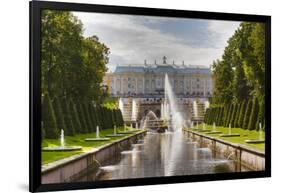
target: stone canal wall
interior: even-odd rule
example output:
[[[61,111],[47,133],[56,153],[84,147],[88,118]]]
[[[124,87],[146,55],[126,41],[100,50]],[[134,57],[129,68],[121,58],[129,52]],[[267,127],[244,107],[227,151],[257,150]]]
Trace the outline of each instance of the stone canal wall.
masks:
[[[41,182],[43,184],[56,183],[71,182],[90,171],[94,171],[98,169],[99,165],[114,156],[115,156],[128,147],[130,147],[132,143],[136,143],[138,139],[142,139],[146,134],[146,130],[138,132],[131,136],[121,139],[109,144],[96,148],[91,151],[76,155],[42,166],[41,175],[42,173]]]
[[[193,140],[198,142],[200,147],[207,147],[211,149],[213,153],[214,157],[216,157],[216,155],[221,155],[226,159],[230,159],[235,161],[236,163],[236,171],[241,171],[241,168],[244,167],[254,171],[260,171],[265,170],[265,152],[261,151],[247,147],[243,145],[238,144],[225,141],[221,139],[216,138],[192,131],[186,129],[182,130],[188,135],[188,137],[193,139]]]

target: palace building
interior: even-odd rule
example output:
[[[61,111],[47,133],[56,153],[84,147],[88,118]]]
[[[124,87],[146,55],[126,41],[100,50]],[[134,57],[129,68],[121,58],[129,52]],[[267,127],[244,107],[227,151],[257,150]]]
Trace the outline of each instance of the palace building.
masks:
[[[145,111],[152,110],[159,116],[161,116],[161,101],[163,103],[165,82],[165,75],[167,74],[174,93],[179,103],[183,103],[183,105],[190,105],[193,107],[194,100],[198,105],[203,104],[203,109],[205,109],[205,104],[209,97],[211,97],[213,92],[213,85],[211,69],[207,67],[186,65],[183,61],[180,65],[174,62],[168,63],[165,55],[160,63],[155,62],[150,64],[145,61],[143,65],[130,64],[128,65],[117,65],[114,71],[106,73],[103,82],[107,87],[111,96],[114,97],[119,97],[122,101],[123,105],[129,104],[129,106],[133,106],[133,100],[138,106],[138,111],[137,115],[132,115],[133,109],[128,112],[123,112],[123,114],[129,114],[127,121],[132,121],[132,116],[136,119],[146,112],[141,112],[141,110]],[[151,109],[142,108],[139,106],[143,106],[148,103]],[[192,109],[188,112],[192,113]]]

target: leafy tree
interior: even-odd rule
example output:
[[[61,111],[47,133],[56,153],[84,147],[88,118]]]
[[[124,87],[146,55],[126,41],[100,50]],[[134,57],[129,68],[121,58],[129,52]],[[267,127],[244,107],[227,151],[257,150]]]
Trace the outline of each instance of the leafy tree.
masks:
[[[45,133],[45,137],[49,139],[56,139],[59,137],[59,133],[57,127],[57,125],[53,108],[52,103],[51,101],[48,93],[47,92],[44,96],[43,100],[42,109],[42,117],[43,125],[42,125],[44,129]]]
[[[55,95],[59,97],[78,99],[85,102],[94,101],[100,103],[106,96],[102,89],[102,78],[107,70],[106,65],[108,62],[109,49],[104,44],[99,41],[98,37],[94,36],[87,38],[83,38],[83,24],[70,11],[43,10],[41,17],[42,51],[41,70],[42,78],[42,88],[43,92],[48,91],[51,97]]]
[[[212,65],[213,71],[213,78],[215,87],[214,88],[214,94],[213,103],[218,104],[223,103],[227,103],[231,102],[233,94],[232,93],[232,86],[231,84],[233,75],[232,72],[232,67],[230,63],[223,60],[222,61],[216,60],[218,61],[214,61]],[[226,57],[227,57],[227,53],[223,56]]]

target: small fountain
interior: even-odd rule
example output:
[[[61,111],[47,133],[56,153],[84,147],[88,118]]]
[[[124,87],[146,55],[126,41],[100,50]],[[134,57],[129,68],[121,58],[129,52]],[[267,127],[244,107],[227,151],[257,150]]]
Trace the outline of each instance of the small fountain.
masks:
[[[210,129],[206,129],[206,125],[207,124],[203,123],[203,129],[199,130],[199,132],[210,132],[211,130]]]
[[[220,134],[223,132],[216,130],[216,126],[215,121],[213,124],[212,131],[205,133],[208,134]]]
[[[109,138],[104,138],[100,137],[99,133],[100,135],[99,127],[97,124],[96,129],[96,138],[86,138],[85,141],[108,141],[111,139]]]
[[[115,124],[114,126],[114,133],[113,134],[109,134],[105,136],[108,137],[118,137],[123,136],[123,134],[117,133],[117,128]]]
[[[127,128],[126,124],[124,124],[123,131],[119,131],[118,134],[130,134],[134,133],[134,130],[127,130]]]
[[[71,151],[80,150],[83,148],[80,146],[65,146],[64,132],[63,128],[61,131],[60,138],[60,146],[55,146],[45,147],[41,149],[44,151]]]
[[[253,139],[245,140],[246,143],[250,143],[254,144],[265,143],[265,140],[263,136],[262,125],[263,124],[259,123],[259,138],[257,139]]]
[[[238,137],[241,135],[237,133],[232,133],[232,131],[231,124],[229,124],[228,134],[222,134],[219,136],[224,137]]]

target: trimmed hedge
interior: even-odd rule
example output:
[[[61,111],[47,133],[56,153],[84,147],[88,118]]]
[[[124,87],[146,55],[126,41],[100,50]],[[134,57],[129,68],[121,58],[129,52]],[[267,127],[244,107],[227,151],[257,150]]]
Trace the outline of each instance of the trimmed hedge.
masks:
[[[225,106],[212,106],[207,109],[205,113],[204,121],[205,123],[210,125],[214,123],[215,122],[217,126],[221,126],[228,127],[231,123],[231,127],[247,129],[252,130],[257,129],[255,130],[259,130],[259,123],[262,123],[262,128],[264,128],[264,111],[265,105],[263,104],[259,104],[258,99],[254,97],[254,100],[247,100],[249,101],[244,100],[240,103],[224,105]]]
[[[118,127],[123,126],[124,123],[122,114],[120,109],[111,109],[98,105],[94,105],[90,102],[83,102],[75,101],[71,99],[54,97],[54,99],[52,102],[48,94],[43,97],[42,110],[41,133],[42,138],[54,139],[58,139],[61,128],[65,131],[65,135],[72,136],[76,134],[85,133],[96,132],[96,126],[99,125],[100,129],[104,129],[113,128],[115,124]]]

